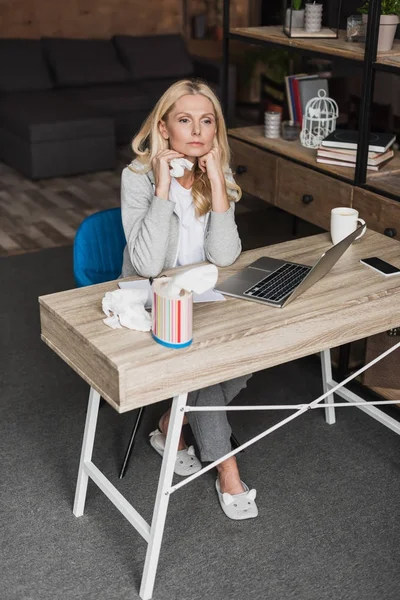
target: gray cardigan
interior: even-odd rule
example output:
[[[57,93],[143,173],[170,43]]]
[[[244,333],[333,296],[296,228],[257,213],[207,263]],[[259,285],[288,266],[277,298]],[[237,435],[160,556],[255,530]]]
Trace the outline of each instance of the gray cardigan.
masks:
[[[175,203],[157,197],[154,192],[155,185],[153,172],[143,173],[135,173],[127,167],[122,171],[121,192],[121,205],[123,226],[127,242],[124,252],[122,271],[122,276],[139,275],[145,277],[157,277],[163,270],[174,267],[179,241],[179,218],[174,212]],[[205,232],[204,247],[206,259],[217,266],[228,266],[234,262],[241,252],[241,244],[234,217],[234,202],[230,202],[230,208],[224,213],[210,212]],[[135,160],[132,164],[138,169],[142,164]],[[232,178],[231,174],[227,177]]]

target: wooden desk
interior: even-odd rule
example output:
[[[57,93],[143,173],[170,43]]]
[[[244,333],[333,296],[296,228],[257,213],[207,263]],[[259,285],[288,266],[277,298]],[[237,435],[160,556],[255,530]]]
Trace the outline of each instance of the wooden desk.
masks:
[[[143,600],[151,599],[170,494],[225,459],[313,407],[298,405],[291,408],[292,414],[270,429],[177,485],[171,486],[180,430],[184,415],[191,408],[186,406],[186,392],[286,362],[321,351],[324,396],[311,403],[315,406],[321,400],[333,401],[331,390],[338,385],[332,378],[329,349],[400,325],[400,277],[384,278],[359,263],[359,258],[376,255],[400,267],[400,243],[375,232],[367,231],[366,235],[349,249],[327,276],[286,307],[279,309],[230,298],[225,302],[194,306],[194,340],[191,347],[181,350],[172,350],[156,344],[149,334],[124,329],[113,330],[104,325],[101,301],[106,291],[117,289],[117,283],[113,282],[40,297],[42,339],[91,386],[74,509],[75,516],[83,514],[88,478],[92,478],[148,543],[148,547],[140,594]],[[91,462],[100,394],[120,413],[174,396],[170,423],[151,527]],[[243,253],[234,265],[220,270],[220,281],[263,255],[312,264],[331,245],[328,233]],[[400,434],[400,424],[371,405],[360,407],[388,427]],[[342,387],[336,392],[348,402],[364,402],[361,398]],[[326,408],[327,423],[335,423],[334,407]]]

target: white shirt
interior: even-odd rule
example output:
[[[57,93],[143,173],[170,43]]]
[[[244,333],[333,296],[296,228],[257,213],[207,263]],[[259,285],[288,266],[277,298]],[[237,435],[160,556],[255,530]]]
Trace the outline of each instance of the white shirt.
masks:
[[[207,220],[205,215],[196,217],[191,188],[187,189],[180,185],[176,179],[172,176],[169,195],[169,200],[175,203],[174,211],[179,218],[179,240],[175,266],[181,266],[201,262],[205,260],[204,244],[204,233]]]

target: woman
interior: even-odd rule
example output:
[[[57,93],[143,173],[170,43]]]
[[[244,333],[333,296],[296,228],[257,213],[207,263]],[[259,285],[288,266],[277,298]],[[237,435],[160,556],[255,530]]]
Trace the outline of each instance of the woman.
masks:
[[[212,90],[203,82],[196,80],[182,80],[172,85],[162,96],[134,139],[132,147],[137,158],[122,172],[121,203],[123,225],[127,242],[124,254],[122,277],[137,274],[144,277],[156,277],[164,270],[177,266],[193,264],[207,260],[219,266],[227,266],[233,263],[241,252],[241,245],[234,217],[234,205],[241,197],[240,188],[235,184],[229,166],[229,150],[225,125],[220,104]],[[221,506],[227,516],[236,520],[251,518],[258,514],[255,502],[256,490],[251,490],[241,481],[235,456],[218,465],[217,491]],[[190,412],[184,422],[190,424],[203,461],[213,461],[231,451],[230,439],[231,432],[226,413],[222,412]],[[187,401],[188,405],[227,405],[245,386],[250,375],[189,393]],[[193,447],[188,448],[181,433],[175,469],[176,474],[187,476],[201,469],[201,464],[195,455]],[[159,454],[163,455],[170,411],[161,417],[158,429],[150,434],[150,443]],[[187,159],[193,168],[183,170],[183,176],[171,177],[171,161],[176,164],[176,159]]]

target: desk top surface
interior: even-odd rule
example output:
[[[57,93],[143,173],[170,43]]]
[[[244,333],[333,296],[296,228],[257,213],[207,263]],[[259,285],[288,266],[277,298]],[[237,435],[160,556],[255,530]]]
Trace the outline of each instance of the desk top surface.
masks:
[[[227,297],[226,301],[194,306],[193,343],[189,348],[179,350],[166,348],[153,341],[151,334],[123,329],[112,330],[104,324],[101,301],[106,291],[117,289],[117,281],[51,294],[40,298],[42,339],[91,385],[120,413],[171,397],[180,392],[190,391],[286,362],[374,334],[400,324],[400,275],[387,278],[360,264],[358,259],[376,255],[400,267],[400,243],[370,230],[360,240],[352,245],[327,275],[286,307],[279,309],[257,303]],[[261,256],[270,256],[312,265],[331,244],[329,234],[322,234],[242,253],[234,265],[219,269],[220,282]]]

